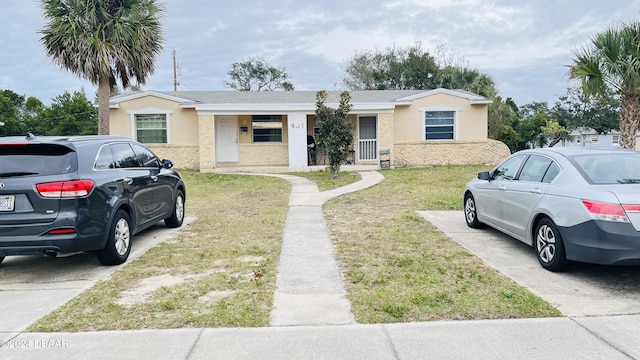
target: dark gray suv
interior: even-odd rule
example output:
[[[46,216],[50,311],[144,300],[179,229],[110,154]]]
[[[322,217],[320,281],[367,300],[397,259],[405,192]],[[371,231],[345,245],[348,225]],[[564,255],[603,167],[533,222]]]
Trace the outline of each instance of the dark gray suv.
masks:
[[[143,145],[129,138],[112,136],[38,137],[30,134],[25,137],[0,137],[0,262],[10,255],[54,255],[95,250],[102,265],[114,265],[124,263],[130,254],[132,236],[162,220],[170,228],[181,227],[184,218],[186,189],[180,174],[172,169],[172,161],[159,159]]]

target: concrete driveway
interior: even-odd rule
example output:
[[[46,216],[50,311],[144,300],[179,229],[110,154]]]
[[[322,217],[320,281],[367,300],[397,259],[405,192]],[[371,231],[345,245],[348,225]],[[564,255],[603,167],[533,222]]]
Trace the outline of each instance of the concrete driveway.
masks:
[[[131,253],[126,263],[118,266],[102,266],[94,253],[84,253],[72,256],[57,258],[33,256],[19,256],[7,257],[0,266],[0,320],[0,340],[10,337],[14,333],[25,330],[29,325],[56,309],[84,291],[100,280],[106,279],[113,273],[158,244],[174,237],[178,232],[189,224],[195,218],[185,218],[182,228],[171,229],[166,228],[162,222],[134,236]]]
[[[467,226],[462,211],[422,211],[418,213],[451,238],[493,267],[553,305],[567,316],[593,316],[635,314],[640,314],[640,266],[628,267],[614,267],[575,263],[569,272],[553,273],[543,269],[538,262],[533,248],[523,243],[490,228],[480,229],[472,229]]]

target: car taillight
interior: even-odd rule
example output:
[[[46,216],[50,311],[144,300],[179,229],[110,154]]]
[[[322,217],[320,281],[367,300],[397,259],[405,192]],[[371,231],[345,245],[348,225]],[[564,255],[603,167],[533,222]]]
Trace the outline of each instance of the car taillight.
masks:
[[[624,204],[623,206],[625,211],[628,212],[640,212],[640,205],[634,204]]]
[[[59,228],[61,229],[56,229],[48,231],[47,234],[48,235],[57,235],[68,234],[72,234],[76,232],[74,228]]]
[[[629,220],[624,209],[622,205],[614,203],[599,202],[595,201],[586,200],[582,200],[582,202],[594,219],[616,222],[629,222]]]
[[[37,184],[36,189],[40,195],[46,198],[74,198],[87,196],[92,190],[94,186],[94,182],[91,180],[77,180],[73,181],[55,182]]]

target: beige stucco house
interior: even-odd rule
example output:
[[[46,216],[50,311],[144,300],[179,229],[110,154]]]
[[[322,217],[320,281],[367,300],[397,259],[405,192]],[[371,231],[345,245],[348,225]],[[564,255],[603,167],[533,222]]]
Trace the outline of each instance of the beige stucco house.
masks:
[[[227,167],[266,166],[284,166],[299,168],[329,163],[320,146],[315,154],[308,151],[308,140],[316,134],[314,119],[316,96],[315,91],[269,92],[206,91],[182,91],[172,92],[144,91],[118,95],[110,99],[110,134],[127,136],[147,144],[160,157],[172,159],[177,167],[199,169],[203,171]],[[379,165],[380,152],[390,157],[391,166],[421,166],[439,164],[495,164],[509,154],[509,149],[502,143],[487,138],[487,115],[490,99],[465,91],[442,89],[425,91],[407,90],[372,91],[350,91],[352,108],[349,117],[355,128],[353,149],[349,163]],[[325,105],[338,107],[340,91],[331,91]]]

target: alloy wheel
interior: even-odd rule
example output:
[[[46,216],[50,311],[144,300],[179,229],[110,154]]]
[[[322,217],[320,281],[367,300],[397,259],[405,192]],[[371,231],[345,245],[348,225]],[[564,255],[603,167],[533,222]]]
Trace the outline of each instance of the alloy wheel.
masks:
[[[115,248],[118,254],[122,256],[127,252],[130,245],[130,238],[131,240],[129,223],[126,220],[126,219],[120,218],[115,226],[114,239]]]
[[[536,240],[536,248],[538,252],[539,258],[543,261],[547,263],[552,262],[556,254],[556,237],[555,233],[552,228],[546,225],[542,225],[539,229],[537,233]]]

